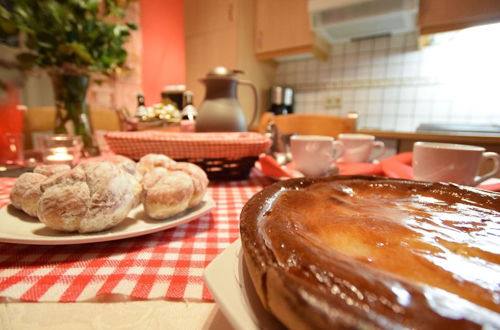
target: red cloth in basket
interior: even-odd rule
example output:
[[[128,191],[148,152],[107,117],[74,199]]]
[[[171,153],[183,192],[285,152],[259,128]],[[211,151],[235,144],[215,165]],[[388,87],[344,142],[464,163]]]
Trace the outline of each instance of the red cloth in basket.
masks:
[[[258,133],[246,132],[183,133],[171,132],[143,131],[141,132],[111,132],[106,134],[105,137],[111,150],[115,153],[127,156],[134,159],[138,159],[147,154],[152,153],[164,154],[174,159],[197,158],[227,158],[234,159],[251,156],[257,156],[267,151],[272,143],[270,139]]]

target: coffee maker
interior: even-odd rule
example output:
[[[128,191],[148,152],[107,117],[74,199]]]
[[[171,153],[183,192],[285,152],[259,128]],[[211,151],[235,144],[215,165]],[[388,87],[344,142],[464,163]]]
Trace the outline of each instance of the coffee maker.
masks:
[[[269,111],[274,113],[276,115],[280,115],[293,113],[294,99],[294,91],[291,87],[277,86],[272,86],[270,90],[270,106]]]

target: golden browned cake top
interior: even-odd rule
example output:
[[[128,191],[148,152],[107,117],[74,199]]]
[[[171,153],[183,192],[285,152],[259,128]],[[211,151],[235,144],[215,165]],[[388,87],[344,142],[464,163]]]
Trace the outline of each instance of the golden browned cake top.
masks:
[[[275,189],[260,200],[261,205],[256,212],[254,227],[255,241],[261,239],[266,251],[258,256],[305,285],[319,285],[354,311],[372,312],[380,318],[375,323],[384,328],[382,318],[402,314],[400,324],[406,324],[404,319],[428,311],[433,315],[420,315],[422,322],[427,318],[465,319],[477,324],[500,324],[500,310],[500,195],[451,185],[415,183],[393,180],[368,180],[347,178],[343,180],[296,181]],[[246,225],[242,223],[242,235],[244,242],[248,234],[243,232]],[[312,298],[319,308],[318,298]]]

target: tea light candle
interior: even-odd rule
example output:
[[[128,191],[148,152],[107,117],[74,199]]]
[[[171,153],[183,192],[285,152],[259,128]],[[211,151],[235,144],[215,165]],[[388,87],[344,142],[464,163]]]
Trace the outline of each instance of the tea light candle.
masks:
[[[73,159],[74,161],[74,157],[73,155],[69,153],[69,149],[65,147],[56,147],[58,148],[53,148],[49,150],[49,152],[45,157],[45,163],[48,164],[63,164],[72,165]]]

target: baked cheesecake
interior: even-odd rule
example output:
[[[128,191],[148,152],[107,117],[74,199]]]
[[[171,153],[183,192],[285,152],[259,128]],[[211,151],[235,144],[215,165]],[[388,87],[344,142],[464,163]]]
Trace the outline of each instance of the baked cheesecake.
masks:
[[[421,329],[457,329],[500,328],[500,194],[452,184],[421,182],[358,176],[294,179],[276,183],[264,189],[249,200],[242,210],[240,228],[244,260],[262,305],[287,327],[293,329],[331,329],[335,328],[388,329],[414,328]]]

